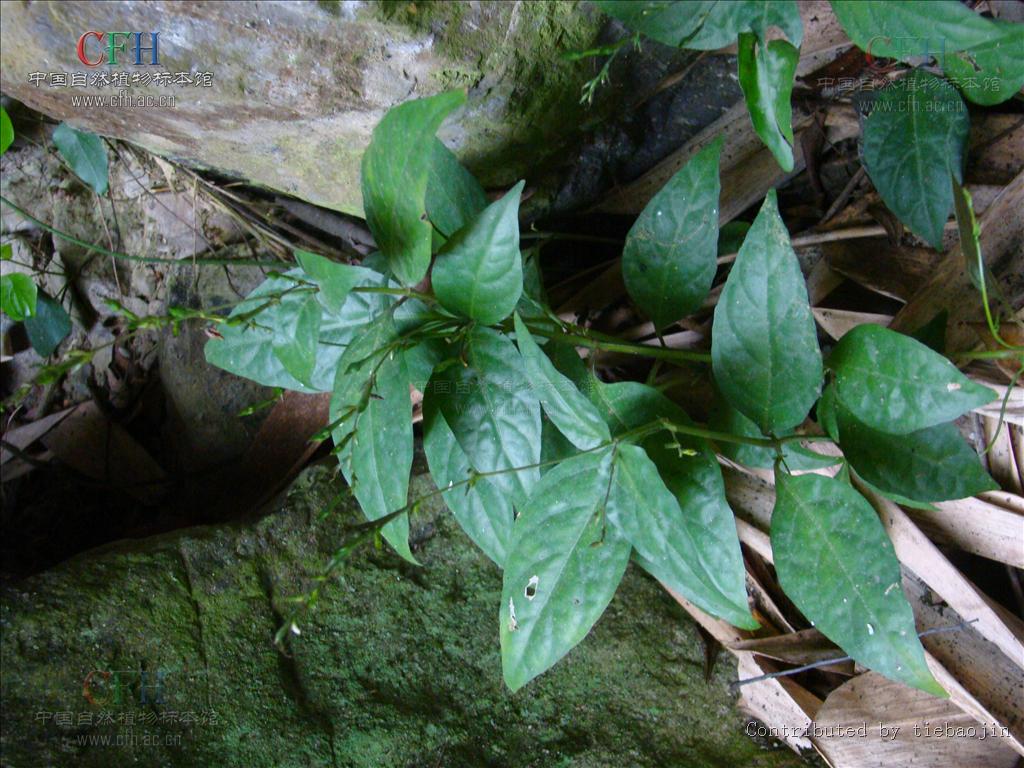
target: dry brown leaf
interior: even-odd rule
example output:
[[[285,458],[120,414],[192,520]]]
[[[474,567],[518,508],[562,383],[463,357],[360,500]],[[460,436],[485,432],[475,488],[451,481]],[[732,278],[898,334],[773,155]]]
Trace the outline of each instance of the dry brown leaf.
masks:
[[[120,489],[146,504],[155,504],[165,494],[167,478],[163,470],[144,448],[120,425],[109,420],[93,402],[89,401],[76,407],[40,438],[41,442],[61,461],[82,474]]]
[[[868,313],[826,308],[814,307],[812,311],[815,319],[821,328],[834,340],[838,340],[849,331],[858,325],[867,324],[873,324],[887,327],[893,318],[889,315]]]
[[[935,503],[932,510],[914,509],[907,508],[906,512],[929,537],[938,542],[953,545],[965,551],[1019,568],[1024,568],[1024,514],[979,498],[973,497],[959,500]]]
[[[9,444],[21,451],[25,451],[55,427],[75,410],[77,406],[73,406],[48,415],[35,421],[7,431],[3,435],[4,442]],[[3,447],[0,451],[0,465],[6,464],[16,457],[14,453]],[[9,469],[5,468],[5,479],[9,479],[6,474]]]
[[[982,302],[964,266],[964,257],[958,244],[944,256],[927,282],[899,312],[893,322],[893,329],[907,331],[922,327],[945,309],[948,314],[946,349],[957,351],[973,349],[978,343],[977,335],[970,324],[983,321]],[[1024,208],[1024,171],[1021,171],[979,218],[981,228],[980,245],[987,265],[1003,287],[1008,301],[1016,307],[1023,299],[1024,283],[1019,277],[1024,274],[1024,217],[1019,214]]]
[[[977,632],[972,624],[954,631],[936,632],[921,638],[928,653],[930,666],[937,677],[948,675],[956,679],[956,685],[940,680],[967,712],[975,712],[980,719],[997,723],[1008,729],[1013,739],[1014,748],[1019,750],[1024,732],[1024,713],[1021,709],[1020,695],[1024,688],[1024,670],[1005,662],[1000,651]],[[904,568],[902,586],[912,606],[917,626],[923,631],[945,629],[962,624],[966,619],[937,598],[925,582]]]
[[[858,483],[858,488],[876,509],[901,563],[919,576],[957,612],[968,619],[977,621],[974,625],[983,636],[998,647],[1009,661],[1024,669],[1024,643],[1015,629],[1008,625],[1004,610],[1000,610],[947,559],[898,505]]]
[[[933,727],[947,724],[952,727],[980,727],[976,721],[953,703],[891,681],[877,673],[867,672],[845,683],[827,697],[818,712],[815,722],[815,733],[828,733],[830,729],[846,728],[855,735],[830,738],[815,738],[816,746],[835,768],[904,768],[947,768],[954,765],[960,768],[1013,768],[1017,762],[1017,752],[996,738],[979,739],[931,736],[915,735],[914,725],[923,728],[926,722]]]

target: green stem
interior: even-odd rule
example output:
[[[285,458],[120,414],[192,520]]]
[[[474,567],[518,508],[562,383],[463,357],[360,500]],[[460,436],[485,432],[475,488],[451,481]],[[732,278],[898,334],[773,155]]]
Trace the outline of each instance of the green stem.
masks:
[[[417,299],[425,303],[436,303],[436,298],[432,295],[411,290],[412,289],[368,286],[358,286],[351,288],[352,292],[401,296]]]
[[[796,434],[773,438],[759,438],[742,436],[708,429],[694,425],[681,425],[667,421],[658,422],[658,426],[674,433],[684,434],[717,442],[724,442],[768,448],[779,449],[786,443],[801,441],[827,441],[832,439],[826,436]]]
[[[279,261],[266,261],[239,259],[207,258],[171,259],[164,258],[140,256],[112,251],[96,244],[85,241],[70,234],[57,229],[33,216],[19,206],[0,194],[0,202],[9,207],[27,220],[44,230],[57,237],[85,248],[116,259],[143,263],[185,266],[193,264],[200,265],[279,268],[287,265]]]
[[[673,361],[699,362],[706,363],[711,362],[711,354],[705,352],[658,347],[616,340],[612,340],[562,331],[554,331],[544,328],[531,326],[530,331],[558,343],[569,344],[573,346],[583,346],[600,351],[623,353]]]
[[[1024,348],[1020,347],[1011,347],[1007,349],[995,350],[987,350],[972,352],[963,352],[953,353],[951,357],[982,360],[987,359],[1006,359],[1011,358],[1024,359]]]

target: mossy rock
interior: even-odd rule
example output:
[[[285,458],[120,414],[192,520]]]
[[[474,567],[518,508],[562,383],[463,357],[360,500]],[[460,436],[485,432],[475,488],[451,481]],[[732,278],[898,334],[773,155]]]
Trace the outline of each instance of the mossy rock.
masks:
[[[413,539],[422,567],[412,567],[386,550],[366,546],[350,558],[339,580],[324,587],[318,607],[299,622],[287,655],[274,648],[273,636],[292,606],[287,598],[307,589],[358,514],[347,500],[326,517],[319,513],[345,492],[328,466],[318,465],[302,474],[276,512],[253,523],[191,529],[143,541],[119,542],[2,589],[2,745],[4,766],[319,766],[615,766],[796,766],[801,761],[783,748],[769,749],[747,738],[727,686],[736,669],[722,659],[710,682],[705,682],[703,646],[694,625],[658,585],[632,566],[609,609],[589,638],[550,671],[514,695],[502,685],[497,630],[501,574],[457,529],[445,509],[427,504],[413,523]],[[413,493],[430,489],[425,477],[416,478]]]

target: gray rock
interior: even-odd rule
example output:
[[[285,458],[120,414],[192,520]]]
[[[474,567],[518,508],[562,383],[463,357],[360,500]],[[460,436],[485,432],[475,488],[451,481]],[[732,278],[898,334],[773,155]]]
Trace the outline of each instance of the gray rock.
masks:
[[[554,668],[513,696],[502,685],[496,622],[501,574],[454,526],[448,513],[429,502],[414,521],[413,536],[423,568],[413,568],[387,552],[367,546],[351,557],[338,580],[324,586],[317,609],[301,619],[287,656],[274,649],[272,636],[293,607],[286,598],[306,589],[357,514],[348,502],[321,521],[318,514],[341,490],[329,468],[318,465],[301,476],[278,512],[254,523],[192,529],[148,540],[111,544],[2,590],[2,750],[6,766],[330,766],[685,766],[689,768],[795,766],[801,761],[786,750],[766,748],[747,738],[726,686],[735,669],[720,662],[710,684],[704,681],[702,644],[693,624],[654,582],[632,566],[604,617],[586,640]],[[422,476],[413,482],[414,495],[430,489]]]
[[[360,214],[359,161],[374,126],[389,107],[406,100],[454,88],[468,88],[470,100],[447,124],[440,135],[487,184],[506,184],[555,157],[578,132],[585,110],[578,102],[580,87],[592,74],[590,66],[562,59],[563,52],[590,47],[603,21],[594,9],[580,2],[288,2],[144,3],[38,2],[5,5],[0,42],[0,90],[39,111],[96,133],[126,139],[155,152],[226,172],[337,210]],[[96,109],[73,105],[71,96],[118,95],[117,87],[62,88],[30,82],[31,73],[159,72],[212,72],[213,87],[135,84],[126,89],[133,96],[175,96],[174,107]],[[86,30],[159,31],[160,66],[134,66],[134,55],[114,66],[85,67],[76,56],[77,40]],[[100,46],[90,39],[88,56],[100,55]]]

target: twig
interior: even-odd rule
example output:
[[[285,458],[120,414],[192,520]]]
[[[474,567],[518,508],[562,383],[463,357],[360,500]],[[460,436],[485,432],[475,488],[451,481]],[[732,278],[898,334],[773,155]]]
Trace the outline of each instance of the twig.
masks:
[[[861,166],[848,182],[840,194],[826,212],[818,224],[819,227],[831,220],[835,215],[847,202],[860,182],[866,176],[866,170],[864,166]]]
[[[850,655],[835,658],[821,660],[792,669],[770,673],[755,677],[738,680],[730,684],[730,688],[737,688],[748,684],[781,677],[794,675],[817,668],[825,667],[844,662],[853,660]],[[935,628],[918,633],[919,638],[940,633],[958,631],[978,621],[978,619],[973,619],[954,625]]]
[[[866,225],[839,230],[803,235],[791,238],[791,244],[794,249],[829,242],[884,236],[888,234],[887,230],[881,225]],[[721,256],[716,260],[719,265],[733,262],[738,254],[733,253]],[[946,223],[944,230],[955,230],[958,226],[954,220]]]

